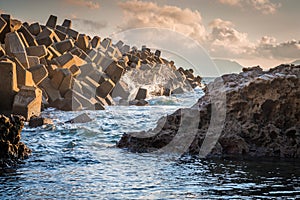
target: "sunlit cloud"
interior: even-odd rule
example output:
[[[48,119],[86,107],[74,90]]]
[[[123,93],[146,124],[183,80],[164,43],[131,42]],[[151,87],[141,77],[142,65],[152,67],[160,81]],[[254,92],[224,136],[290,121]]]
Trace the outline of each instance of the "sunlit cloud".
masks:
[[[281,5],[280,3],[273,3],[269,0],[218,0],[220,3],[225,4],[232,6],[238,6],[247,9],[247,8],[251,8],[259,11],[264,14],[274,14]]]
[[[86,7],[90,9],[98,9],[100,8],[100,4],[99,3],[92,0],[64,0],[66,3],[77,6],[81,6]]]

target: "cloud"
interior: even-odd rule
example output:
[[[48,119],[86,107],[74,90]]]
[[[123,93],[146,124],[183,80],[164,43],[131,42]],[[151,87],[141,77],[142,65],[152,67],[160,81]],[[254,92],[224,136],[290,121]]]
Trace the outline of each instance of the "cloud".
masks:
[[[144,42],[149,45],[158,46],[164,44],[169,44],[170,49],[174,41],[179,42],[186,52],[194,47],[193,45],[201,44],[209,53],[213,57],[236,59],[283,59],[299,58],[299,41],[294,40],[278,43],[275,38],[266,36],[258,41],[250,41],[248,34],[237,29],[233,22],[224,20],[219,18],[214,20],[206,26],[203,24],[202,17],[199,11],[194,11],[190,9],[185,9],[174,6],[165,5],[161,6],[153,2],[134,0],[131,0],[118,3],[124,14],[123,20],[119,26],[120,30],[126,33],[122,39],[127,37],[128,41],[133,41],[137,44]],[[217,0],[223,3],[229,4],[233,6],[240,6],[251,5],[256,9],[266,14],[276,11],[272,8],[276,8],[280,5],[271,3],[267,0]],[[162,31],[153,31],[153,28],[159,30],[167,29],[184,35],[193,40],[182,40],[173,34]],[[142,32],[134,29],[146,29]],[[136,34],[133,32],[139,32]]]
[[[233,6],[239,5],[241,0],[219,0],[219,2],[223,4],[227,4]]]
[[[95,21],[87,19],[79,18],[75,15],[73,13],[70,17],[70,19],[74,22],[73,26],[81,32],[85,32],[83,33],[90,32],[96,33],[101,29],[103,29],[107,27],[107,22],[103,21]]]
[[[280,3],[273,3],[269,1],[271,0],[218,0],[220,3],[225,4],[232,6],[238,6],[246,9],[250,7],[263,13],[264,14],[274,14],[281,5]]]
[[[270,58],[274,58],[279,59],[277,58],[283,59],[287,58],[294,59],[298,59],[300,54],[300,41],[294,40],[277,43],[275,38],[266,36],[264,36],[260,41],[256,47],[256,52],[257,56],[264,56]]]
[[[100,8],[100,4],[97,2],[92,1],[94,0],[63,0],[67,3],[71,5],[73,5],[78,6],[83,7],[81,6],[89,8],[90,9],[98,9]]]
[[[124,14],[124,23],[118,27],[122,30],[126,30],[136,28],[152,27],[159,28],[165,28],[170,29],[191,37],[200,41],[204,40],[206,31],[204,26],[202,22],[202,18],[200,12],[189,9],[184,9],[174,6],[167,6],[169,5],[160,6],[153,2],[147,2],[136,0],[128,0],[130,1],[121,2],[117,5],[123,10]]]
[[[211,28],[211,32],[208,36],[208,38],[205,45],[209,50],[210,53],[215,56],[220,56],[218,55],[227,56],[239,56],[239,57],[250,53],[253,49],[254,45],[248,40],[248,36],[247,33],[240,32],[235,29],[233,23],[229,21],[225,21],[221,19],[216,19],[210,23],[209,27]]]

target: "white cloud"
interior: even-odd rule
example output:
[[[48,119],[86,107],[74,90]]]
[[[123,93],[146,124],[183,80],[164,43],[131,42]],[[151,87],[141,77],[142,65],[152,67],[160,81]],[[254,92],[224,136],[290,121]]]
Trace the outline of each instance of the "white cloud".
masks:
[[[229,21],[225,21],[221,19],[216,19],[210,23],[211,32],[208,37],[208,39],[206,42],[209,50],[212,55],[217,56],[222,55],[223,57],[226,56],[236,56],[240,57],[245,55],[250,54],[253,49],[254,45],[248,40],[248,36],[247,33],[243,33],[236,30],[233,23]]]
[[[90,9],[98,9],[100,8],[100,4],[97,2],[92,1],[94,0],[63,0],[67,3],[71,5],[73,5],[78,6],[83,7],[81,6],[89,8]]]
[[[281,4],[279,3],[273,3],[269,0],[218,0],[220,3],[229,5],[234,6],[238,6],[246,9],[250,7],[251,8],[259,11],[263,13],[264,14],[272,14],[276,12],[279,7],[281,7]]]
[[[135,0],[129,0],[131,1],[120,2],[119,5],[122,9],[124,13],[124,18],[125,22],[119,27],[122,30],[126,30],[134,28],[148,27],[163,28],[171,29],[171,30],[179,32],[187,36],[190,36],[199,41],[202,41],[205,37],[205,28],[202,22],[202,18],[200,12],[189,9],[184,9],[174,6],[159,6],[158,4],[151,2],[147,2]]]
[[[214,57],[219,57],[233,59],[253,59],[257,58],[280,59],[284,60],[286,59],[299,58],[299,50],[300,46],[299,41],[290,41],[278,43],[275,38],[266,36],[259,41],[250,41],[248,34],[237,29],[233,22],[220,19],[215,19],[206,27],[204,26],[200,12],[189,9],[184,9],[174,6],[160,6],[153,2],[147,2],[135,0],[124,1],[118,4],[124,13],[123,21],[119,28],[123,31],[127,31],[127,36],[137,43],[144,42],[149,45],[160,44],[169,44],[170,48],[175,40],[180,42],[186,51],[195,44],[199,43]],[[252,5],[255,9],[268,13],[273,12],[272,8],[278,6],[278,4],[273,4],[268,0],[219,0],[220,2],[232,5]],[[176,32],[185,35],[193,40],[181,40],[173,34],[163,34],[158,31],[153,32],[151,29],[143,31],[143,35],[139,34],[133,35],[134,30],[129,34],[128,30],[138,28],[151,28],[162,29],[170,29]]]

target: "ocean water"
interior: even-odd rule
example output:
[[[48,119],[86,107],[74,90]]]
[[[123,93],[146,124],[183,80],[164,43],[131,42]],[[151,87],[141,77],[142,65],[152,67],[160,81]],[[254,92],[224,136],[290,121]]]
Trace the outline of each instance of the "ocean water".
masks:
[[[179,108],[192,106],[203,93],[199,88],[193,93],[179,95],[171,97],[157,97],[150,100],[150,106],[142,107],[132,107],[120,106],[109,107],[104,111],[87,111],[93,121],[83,124],[65,124],[64,122],[84,112],[62,112],[49,109],[43,112],[43,115],[54,119],[55,125],[32,129],[26,126],[22,133],[22,139],[33,151],[31,157],[23,162],[18,167],[0,172],[0,199],[233,199],[274,199],[278,198],[291,199],[300,198],[300,169],[299,160],[245,159],[203,159],[185,156],[142,154],[131,153],[115,147],[116,143],[125,132],[146,130],[155,127],[157,121],[161,116],[170,114]]]

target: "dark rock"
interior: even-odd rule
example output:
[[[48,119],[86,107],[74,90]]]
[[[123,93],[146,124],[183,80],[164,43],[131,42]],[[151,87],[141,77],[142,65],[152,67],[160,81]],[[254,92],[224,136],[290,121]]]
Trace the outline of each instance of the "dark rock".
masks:
[[[34,128],[45,125],[53,125],[53,120],[48,118],[34,116],[30,118],[29,122],[29,126],[32,128]]]
[[[87,123],[93,121],[89,116],[88,114],[84,113],[64,123],[73,123],[71,124],[76,123]]]
[[[21,132],[24,125],[25,118],[21,116],[13,115],[9,117],[3,116],[5,115],[0,115],[0,169],[9,166],[15,165],[20,159],[24,159],[28,157],[31,152],[31,151],[24,143],[20,142],[21,138]]]
[[[300,66],[281,65],[266,72],[257,67],[243,70],[241,74],[232,74],[224,75],[206,86],[205,91],[205,95],[190,109],[181,109],[169,116],[162,118],[155,129],[145,132],[124,134],[116,146],[122,148],[126,148],[133,152],[148,152],[157,151],[171,144],[175,147],[186,146],[186,151],[181,153],[188,153],[193,155],[208,156],[223,156],[227,155],[242,156],[252,156],[257,157],[261,156],[272,157],[300,158]],[[191,141],[183,140],[188,137],[191,137]],[[196,127],[192,128],[192,122],[195,122]],[[179,132],[185,131],[182,137]],[[191,115],[189,119],[186,114]],[[176,144],[171,143],[178,140]]]

